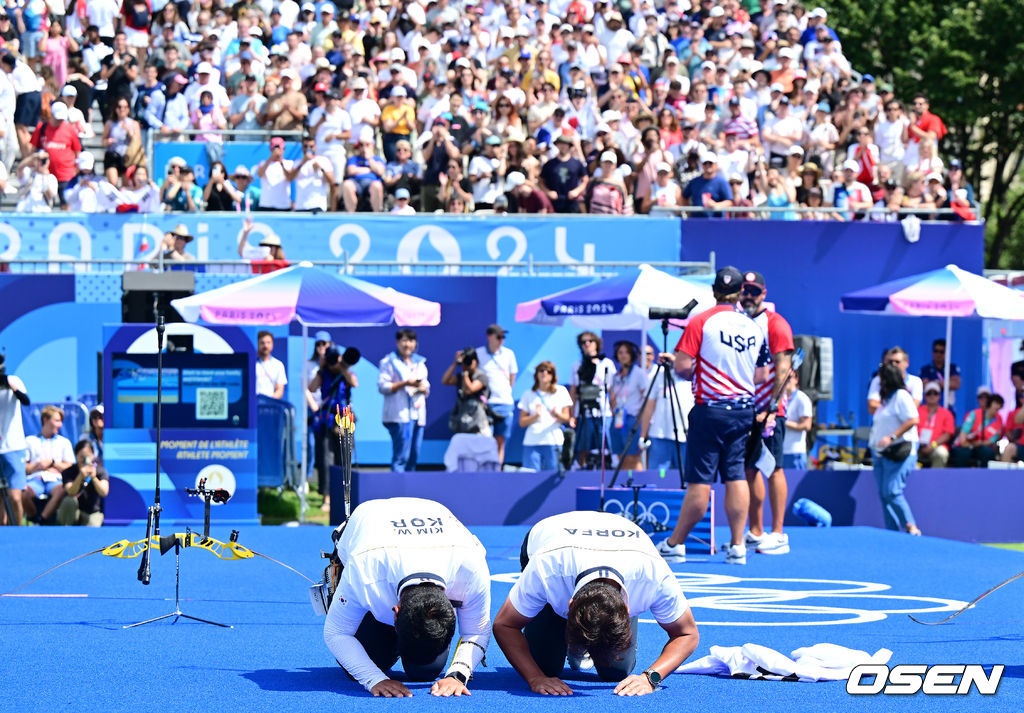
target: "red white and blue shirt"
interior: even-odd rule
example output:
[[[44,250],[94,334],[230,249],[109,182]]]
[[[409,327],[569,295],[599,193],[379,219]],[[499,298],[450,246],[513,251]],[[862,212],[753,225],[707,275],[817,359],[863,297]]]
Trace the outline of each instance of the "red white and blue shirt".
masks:
[[[695,365],[692,379],[695,402],[699,404],[720,403],[752,404],[755,394],[754,374],[757,367],[765,364],[768,358],[764,333],[745,313],[737,312],[732,305],[719,305],[697,315],[691,319],[676,348],[694,359]]]
[[[758,411],[766,410],[770,403],[774,388],[776,370],[773,355],[786,351],[791,351],[795,348],[792,329],[787,320],[776,312],[765,309],[753,318],[754,323],[760,328],[767,342],[767,351],[769,356],[767,366],[769,371],[766,381],[756,386],[755,405]],[[785,400],[782,396],[779,403],[778,416],[785,416]]]

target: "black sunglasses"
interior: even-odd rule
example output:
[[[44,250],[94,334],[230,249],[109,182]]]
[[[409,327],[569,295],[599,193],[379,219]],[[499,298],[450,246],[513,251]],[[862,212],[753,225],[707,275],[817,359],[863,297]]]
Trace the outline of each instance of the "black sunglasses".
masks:
[[[761,287],[754,285],[744,285],[742,288],[742,293],[754,297],[758,297],[763,293],[763,289]]]

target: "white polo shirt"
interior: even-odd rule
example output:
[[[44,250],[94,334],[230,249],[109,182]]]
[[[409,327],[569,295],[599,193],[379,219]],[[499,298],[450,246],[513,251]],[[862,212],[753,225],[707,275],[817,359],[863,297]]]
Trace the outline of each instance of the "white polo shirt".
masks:
[[[380,623],[394,625],[393,607],[399,604],[399,591],[406,586],[433,581],[444,587],[448,597],[456,607],[460,641],[449,670],[458,670],[468,676],[482,658],[490,639],[490,579],[485,550],[477,538],[443,505],[426,499],[400,497],[367,501],[354,511],[338,543],[337,552],[344,567],[324,628],[325,641],[332,654],[345,670],[368,690],[388,677],[371,660],[354,636],[365,615],[369,613]]]
[[[623,587],[631,617],[650,610],[658,623],[669,624],[684,614],[688,606],[679,582],[648,536],[635,524],[617,514],[587,511],[560,514],[544,519],[531,529],[527,546],[529,561],[509,595],[510,604],[522,615],[531,618],[537,616],[546,603],[560,616],[567,617],[568,605],[576,590],[596,574],[617,581]]]
[[[923,401],[923,382],[920,377],[909,373],[904,377],[905,387],[910,393],[916,405],[920,405]],[[880,378],[876,374],[870,383],[868,391],[868,401],[881,401],[880,390]]]
[[[74,463],[75,459],[72,445],[69,439],[58,433],[49,438],[38,435],[30,435],[25,438],[25,443],[27,450],[27,462],[32,463],[44,460],[52,460],[57,462]],[[34,473],[32,477],[41,477]]]

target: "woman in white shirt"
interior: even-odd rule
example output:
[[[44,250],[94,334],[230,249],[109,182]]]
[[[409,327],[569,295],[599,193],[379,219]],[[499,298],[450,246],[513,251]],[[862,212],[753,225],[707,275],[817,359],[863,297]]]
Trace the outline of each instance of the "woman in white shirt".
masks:
[[[613,379],[612,390],[613,424],[610,434],[613,452],[621,456],[623,469],[632,470],[639,470],[641,466],[638,434],[634,434],[627,447],[626,440],[632,430],[641,408],[648,384],[645,370],[638,362],[638,349],[632,342],[620,341],[615,344],[615,358],[620,367]]]
[[[519,426],[525,429],[522,462],[524,467],[539,471],[557,469],[560,452],[564,441],[562,426],[570,422],[572,401],[566,388],[558,384],[556,368],[551,361],[543,361],[535,367],[533,388],[523,395],[519,402]]]
[[[903,494],[907,479],[916,462],[918,443],[918,410],[910,393],[905,386],[902,372],[894,365],[884,364],[879,372],[881,404],[874,413],[869,444],[873,452],[874,473],[882,503],[886,526],[893,530],[903,530],[914,535],[920,535],[921,531],[916,525],[909,504]],[[909,442],[909,449],[904,453],[883,455],[886,447]],[[893,455],[903,456],[893,460]]]

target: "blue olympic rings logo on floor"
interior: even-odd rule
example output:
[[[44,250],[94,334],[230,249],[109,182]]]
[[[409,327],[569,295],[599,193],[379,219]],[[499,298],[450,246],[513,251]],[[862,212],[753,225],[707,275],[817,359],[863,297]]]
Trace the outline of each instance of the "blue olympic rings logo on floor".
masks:
[[[922,614],[958,611],[967,602],[935,597],[889,593],[892,586],[883,583],[807,578],[748,578],[717,574],[675,572],[699,626],[819,626],[872,623],[886,619],[889,615]],[[735,612],[746,615],[768,615],[750,620],[715,621],[709,618],[711,611]],[[492,575],[493,581],[511,584],[519,577],[518,572]],[[650,618],[640,622],[655,623]]]

